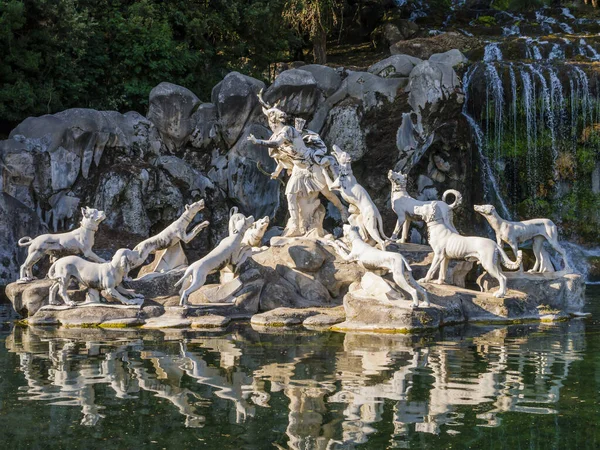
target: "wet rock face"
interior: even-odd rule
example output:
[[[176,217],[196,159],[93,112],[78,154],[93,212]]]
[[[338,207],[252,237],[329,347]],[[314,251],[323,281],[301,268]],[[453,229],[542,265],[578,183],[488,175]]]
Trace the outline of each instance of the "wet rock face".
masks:
[[[412,39],[407,41],[400,41],[394,44],[390,48],[391,55],[402,54],[408,55],[422,59],[429,59],[432,55],[449,51],[455,49],[457,49],[464,53],[464,52],[480,46],[478,40],[472,37],[468,37],[458,33],[452,32],[448,32],[433,37]]]

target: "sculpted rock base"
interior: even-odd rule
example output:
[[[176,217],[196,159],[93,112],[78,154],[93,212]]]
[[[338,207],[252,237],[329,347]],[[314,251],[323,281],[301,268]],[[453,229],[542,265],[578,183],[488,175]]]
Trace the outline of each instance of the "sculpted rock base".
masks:
[[[366,291],[365,286],[373,285],[372,281],[363,279],[353,284],[344,299],[346,321],[334,326],[334,330],[344,331],[348,330],[376,332],[413,332],[420,329],[436,328],[448,324],[470,322],[492,322],[553,321],[565,319],[572,315],[580,315],[583,307],[585,284],[583,278],[579,275],[571,274],[563,276],[559,274],[547,274],[547,276],[525,275],[510,273],[508,282],[509,290],[505,298],[495,298],[492,292],[479,292],[449,285],[423,284],[429,293],[431,307],[412,309],[408,300],[397,299],[395,291],[391,296],[380,288]]]
[[[413,309],[406,295],[396,290],[389,277],[366,271],[358,264],[343,261],[330,247],[313,238],[271,238],[271,247],[250,257],[240,269],[240,276],[223,284],[216,284],[218,276],[189,296],[188,309],[179,308],[179,290],[173,286],[184,270],[150,274],[123,284],[146,297],[142,309],[113,304],[69,307],[47,307],[49,280],[39,280],[26,284],[10,284],[5,291],[18,313],[27,318],[30,325],[54,325],[71,327],[96,326],[110,328],[135,327],[150,328],[221,328],[236,319],[251,320],[252,326],[276,330],[286,327],[301,325],[306,328],[384,332],[409,332],[438,327],[451,323],[480,321],[503,322],[530,320],[558,320],[582,311],[585,285],[581,275],[559,273],[537,274],[507,273],[509,291],[506,299],[492,297],[496,287],[488,283],[489,293],[447,285],[425,284],[433,306]],[[423,275],[433,256],[429,247],[403,243],[390,249],[399,249],[410,262],[415,278]],[[457,263],[455,276],[449,276],[448,281],[464,283],[469,268]],[[70,290],[69,295],[77,302],[85,300],[84,291]]]

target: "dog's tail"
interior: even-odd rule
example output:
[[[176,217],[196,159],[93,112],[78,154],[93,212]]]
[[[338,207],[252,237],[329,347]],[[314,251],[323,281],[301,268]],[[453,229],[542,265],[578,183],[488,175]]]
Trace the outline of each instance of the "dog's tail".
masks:
[[[398,253],[399,256],[407,271],[412,272],[412,269],[405,257],[402,254]]]
[[[31,244],[33,240],[31,237],[26,236],[20,239],[19,238],[18,245],[21,247],[25,247],[31,245]]]
[[[522,260],[522,251],[520,250],[517,251],[517,259],[515,262],[511,261],[507,255],[504,251],[500,246],[496,244],[499,253],[501,258],[502,265],[506,268],[510,270],[516,270],[520,267]]]
[[[381,237],[386,241],[391,241],[391,238],[387,236],[386,235],[383,228],[383,222],[380,214],[378,214],[378,216],[376,219],[377,223],[377,227]]]
[[[183,276],[176,282],[174,286],[176,287],[180,285],[187,279],[190,274],[190,267],[188,267],[185,272]]]
[[[453,189],[449,189],[444,192],[442,198],[442,199],[445,203],[448,195],[452,195],[455,197],[455,201],[451,204],[449,204],[450,209],[454,209],[458,207],[462,204],[463,199],[462,194],[458,191]]]
[[[46,276],[46,279],[49,279],[54,280],[55,278],[56,262],[50,266],[50,267]]]

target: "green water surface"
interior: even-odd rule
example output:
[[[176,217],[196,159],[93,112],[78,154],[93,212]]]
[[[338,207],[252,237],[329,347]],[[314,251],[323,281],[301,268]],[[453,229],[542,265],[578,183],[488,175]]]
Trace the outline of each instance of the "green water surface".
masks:
[[[567,449],[600,448],[600,286],[587,287],[588,308],[593,317],[550,325],[480,326],[448,327],[428,336],[376,335],[310,332],[303,329],[259,331],[245,324],[232,325],[226,332],[157,331],[82,329],[34,329],[4,325],[0,332],[0,447],[13,449],[178,448],[237,449],[345,449],[430,448]]]

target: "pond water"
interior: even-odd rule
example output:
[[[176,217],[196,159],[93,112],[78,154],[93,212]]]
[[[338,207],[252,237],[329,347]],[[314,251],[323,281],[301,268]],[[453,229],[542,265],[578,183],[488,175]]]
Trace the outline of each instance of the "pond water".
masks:
[[[4,325],[0,334],[0,440],[3,448],[140,448],[280,449],[489,448],[524,449],[600,448],[600,320],[600,286],[588,286],[588,308],[593,317],[554,324],[449,327],[427,336],[344,334],[278,330],[263,332],[239,323],[222,332],[157,331],[82,329],[34,329]]]

